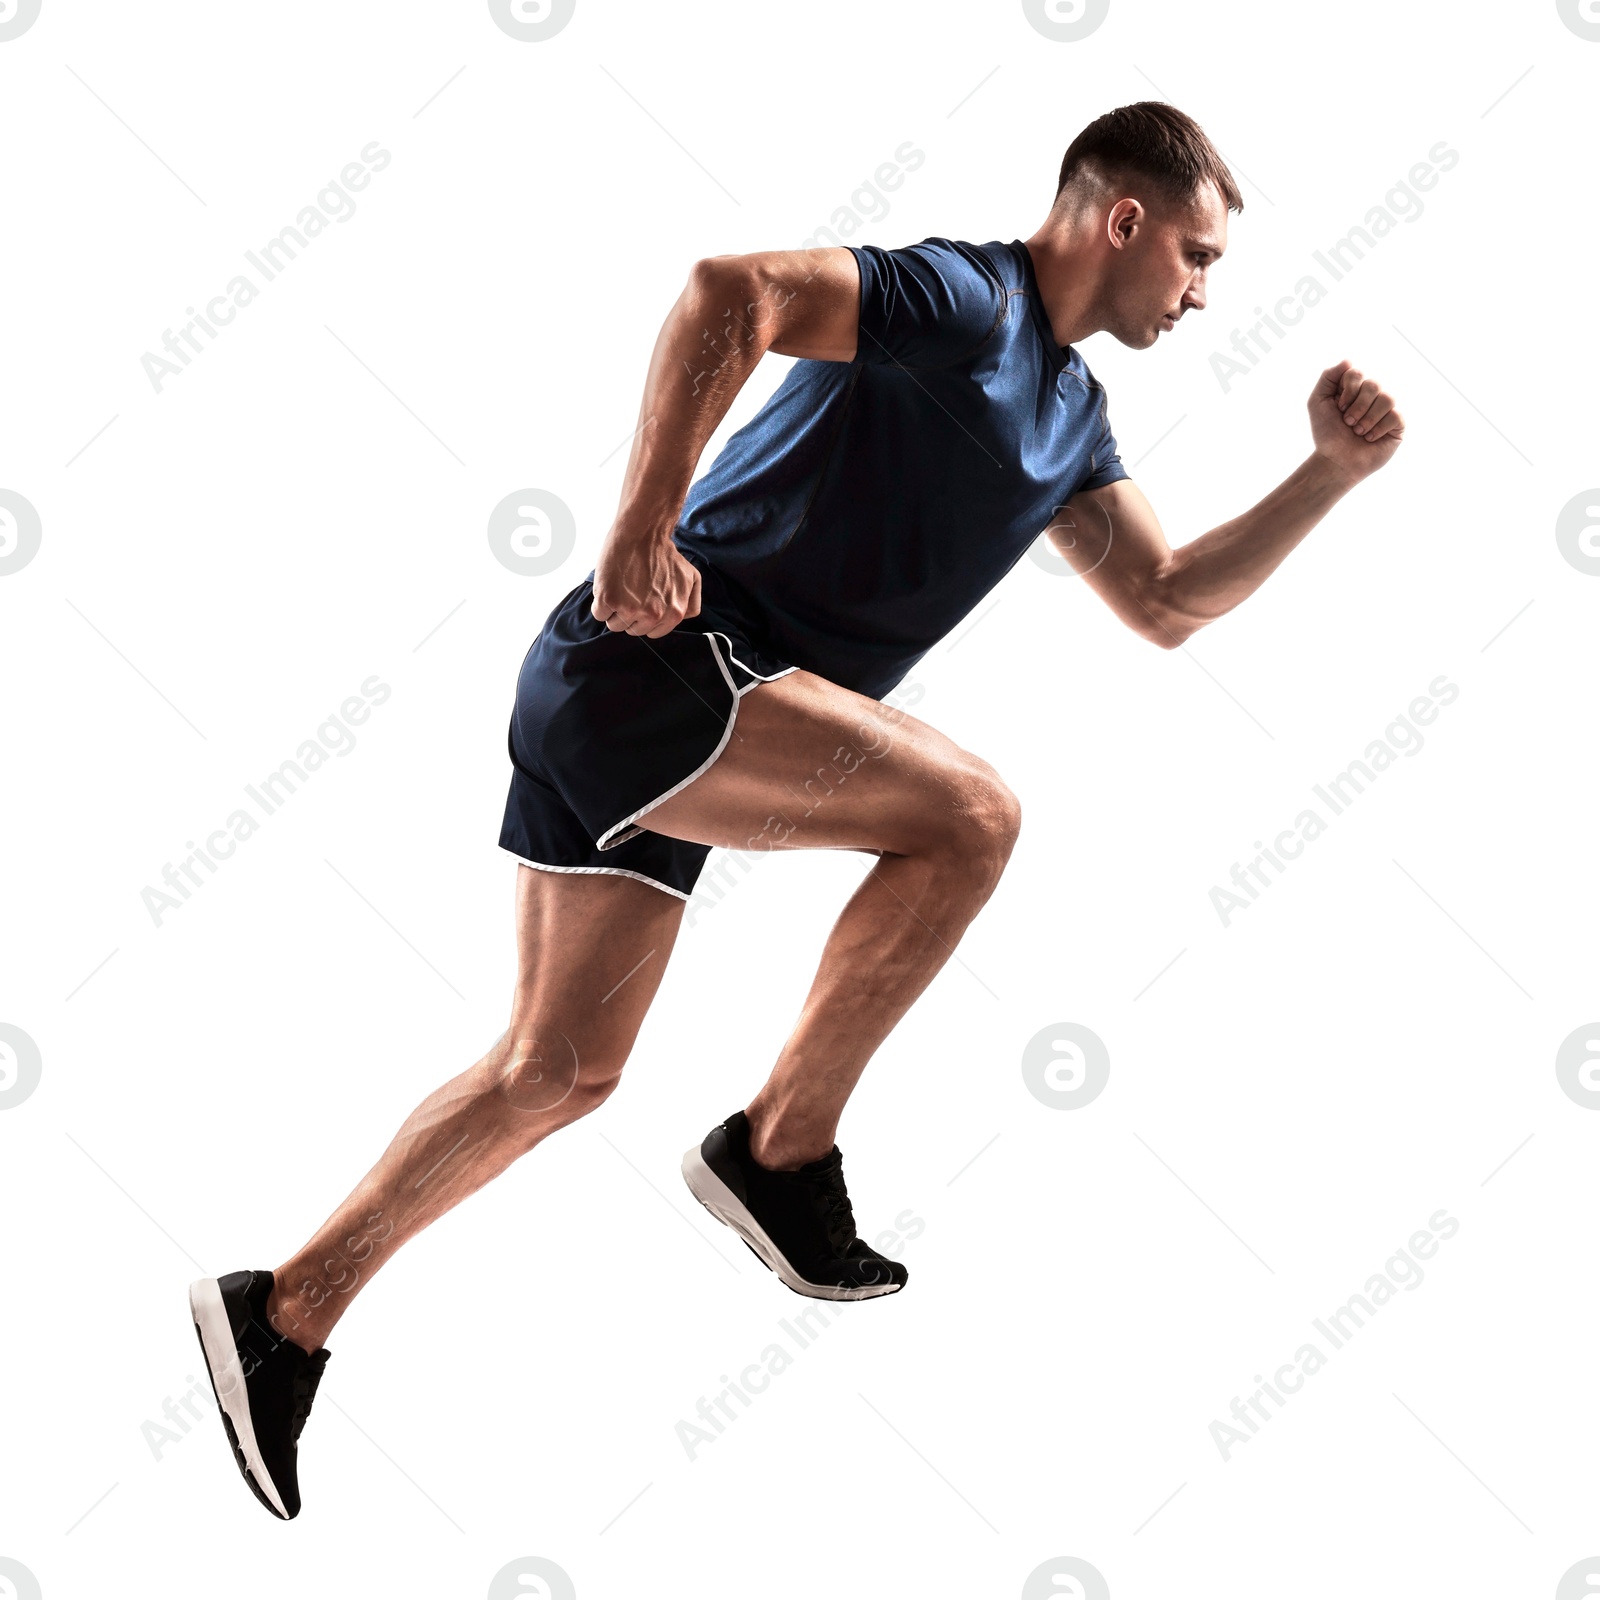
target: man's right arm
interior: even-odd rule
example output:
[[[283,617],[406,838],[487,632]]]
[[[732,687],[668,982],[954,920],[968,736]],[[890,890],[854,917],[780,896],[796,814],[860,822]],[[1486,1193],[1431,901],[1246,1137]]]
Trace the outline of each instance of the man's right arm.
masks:
[[[656,639],[699,612],[699,573],[675,548],[672,537],[701,452],[764,352],[817,360],[852,361],[856,356],[861,282],[853,253],[842,246],[709,257],[696,263],[655,344],[616,516],[597,560],[592,613],[610,629]]]

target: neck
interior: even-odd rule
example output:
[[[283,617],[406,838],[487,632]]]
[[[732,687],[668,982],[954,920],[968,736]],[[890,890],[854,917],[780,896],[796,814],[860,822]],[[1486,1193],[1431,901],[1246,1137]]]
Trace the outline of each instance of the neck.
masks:
[[[1073,235],[1065,225],[1049,220],[1025,242],[1033,264],[1034,274],[1054,337],[1064,347],[1081,341],[1105,325],[1097,312],[1097,279],[1088,242]]]

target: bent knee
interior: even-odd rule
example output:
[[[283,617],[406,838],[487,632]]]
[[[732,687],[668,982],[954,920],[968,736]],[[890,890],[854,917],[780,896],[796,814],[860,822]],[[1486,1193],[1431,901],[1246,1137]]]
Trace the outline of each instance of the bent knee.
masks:
[[[1011,854],[1021,829],[1021,805],[1017,796],[988,764],[975,759],[952,780],[949,805],[943,819],[947,845],[978,869],[997,878]]]
[[[1022,821],[1022,809],[1020,799],[991,768],[985,777],[982,825],[985,833],[1008,859],[1019,837]]]
[[[567,1034],[553,1027],[513,1027],[502,1041],[493,1064],[493,1091],[509,1112],[519,1112],[540,1123],[573,1121],[598,1107],[614,1090],[620,1080],[622,1061],[581,1053]]]

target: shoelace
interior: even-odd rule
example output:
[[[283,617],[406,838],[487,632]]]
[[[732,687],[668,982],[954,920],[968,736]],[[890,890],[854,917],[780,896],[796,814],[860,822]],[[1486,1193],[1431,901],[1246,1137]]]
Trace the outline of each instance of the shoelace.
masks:
[[[842,1173],[842,1158],[835,1156],[825,1168],[806,1175],[812,1182],[812,1197],[820,1212],[830,1242],[836,1251],[844,1252],[857,1236],[852,1207]]]
[[[291,1423],[292,1437],[297,1442],[310,1412],[326,1361],[326,1353],[320,1351],[310,1356],[301,1356],[297,1362],[292,1387],[295,1404]]]

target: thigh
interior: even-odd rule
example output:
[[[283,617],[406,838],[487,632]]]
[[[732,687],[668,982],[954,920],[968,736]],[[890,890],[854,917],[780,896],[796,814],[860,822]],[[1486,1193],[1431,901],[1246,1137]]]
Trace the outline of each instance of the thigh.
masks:
[[[518,972],[509,1039],[521,1060],[548,1062],[543,1092],[572,1083],[579,1072],[602,1081],[620,1071],[663,975],[681,923],[685,901],[634,878],[610,873],[553,872],[518,866],[516,900]]]
[[[903,712],[801,670],[746,692],[726,747],[705,773],[638,819],[646,829],[689,841],[744,851],[804,848],[848,848],[909,855],[948,832],[951,822],[983,809],[1006,790],[991,766],[930,726]]]

